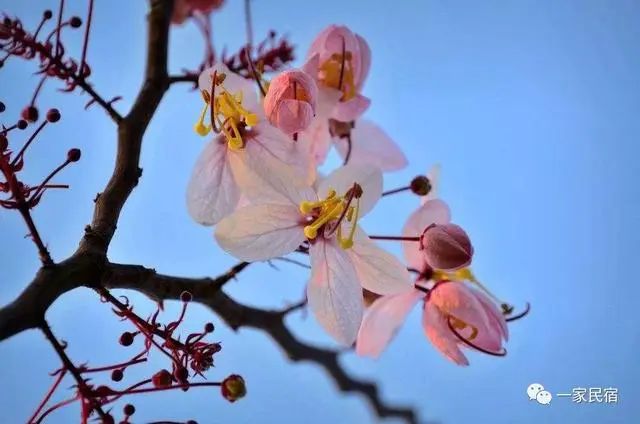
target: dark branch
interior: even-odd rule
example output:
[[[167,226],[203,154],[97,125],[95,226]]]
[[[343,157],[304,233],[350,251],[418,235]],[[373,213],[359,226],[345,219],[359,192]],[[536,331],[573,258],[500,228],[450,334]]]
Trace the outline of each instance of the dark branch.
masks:
[[[184,290],[193,294],[193,300],[209,307],[227,323],[234,330],[244,327],[256,328],[265,332],[277,343],[290,360],[297,361],[308,361],[316,363],[325,369],[335,382],[341,391],[359,393],[365,396],[379,417],[399,417],[410,423],[418,423],[417,413],[412,409],[388,406],[380,397],[376,384],[357,380],[348,375],[339,363],[339,352],[312,346],[299,342],[284,323],[286,313],[299,308],[302,303],[296,305],[283,311],[258,309],[240,304],[219,289],[226,282],[237,272],[228,273],[215,279],[206,278],[196,279],[175,277],[159,274],[153,270],[141,266],[110,264],[109,278],[102,282],[108,288],[122,288],[136,290],[157,301],[173,299],[177,301]]]

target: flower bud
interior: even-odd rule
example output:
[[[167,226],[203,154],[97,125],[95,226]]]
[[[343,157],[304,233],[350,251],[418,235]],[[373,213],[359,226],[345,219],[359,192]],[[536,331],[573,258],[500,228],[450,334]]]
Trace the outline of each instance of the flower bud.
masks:
[[[75,148],[68,150],[67,156],[67,160],[70,162],[75,162],[79,161],[81,157],[81,153],[80,149]]]
[[[128,332],[123,332],[121,336],[120,335],[119,343],[123,346],[129,346],[133,343],[135,335],[133,333],[126,331]]]
[[[54,108],[47,110],[46,118],[48,122],[53,123],[59,121],[61,116],[59,110]]]
[[[186,384],[188,381],[189,374],[188,370],[184,367],[180,366],[174,370],[173,377],[181,384]]]
[[[6,107],[4,103],[2,102],[0,102],[0,113],[4,112],[6,109]]]
[[[18,129],[23,130],[27,128],[28,124],[26,120],[20,119],[17,123],[16,125]]]
[[[121,369],[116,369],[112,371],[111,378],[113,381],[118,382],[122,380],[123,378],[123,370]]]
[[[25,120],[29,122],[35,122],[38,120],[39,116],[39,112],[37,108],[33,106],[28,106],[23,109],[21,113],[21,117]]]
[[[53,15],[52,11],[50,10],[45,10],[43,14],[43,18],[46,20],[51,19]]]
[[[239,399],[246,395],[246,386],[244,380],[241,376],[233,374],[226,378],[222,383],[221,388],[222,396],[230,402],[234,402]]]
[[[8,140],[6,136],[4,135],[0,135],[0,153],[4,151],[8,148]]]
[[[437,225],[439,224],[433,224],[426,228],[420,238],[420,249],[423,253],[426,261],[432,268],[449,271],[456,270],[468,266],[471,262],[473,254],[473,247],[469,238],[465,231],[457,225],[453,224]]]
[[[429,179],[425,176],[416,176],[411,182],[410,185],[411,191],[415,194],[420,196],[424,196],[428,195],[432,187]]]
[[[158,372],[152,376],[152,381],[153,385],[157,388],[163,388],[171,386],[172,382],[172,377],[170,372],[164,369],[163,369]]]
[[[190,292],[186,291],[183,291],[180,296],[180,300],[183,302],[189,302],[192,300],[192,296]]]
[[[70,20],[69,22],[71,27],[74,28],[78,28],[82,25],[82,21],[79,17],[75,16],[73,16]]]
[[[209,333],[213,332],[215,328],[213,323],[210,322],[205,324],[205,329],[204,327],[205,332]]]
[[[317,87],[315,81],[307,74],[299,70],[288,70],[279,74],[270,82],[268,91],[264,99],[264,107],[265,113],[270,123],[289,135],[305,130],[309,125],[315,115],[317,100]]]
[[[131,404],[126,404],[123,409],[123,412],[126,416],[130,416],[134,414],[135,412],[135,407]]]

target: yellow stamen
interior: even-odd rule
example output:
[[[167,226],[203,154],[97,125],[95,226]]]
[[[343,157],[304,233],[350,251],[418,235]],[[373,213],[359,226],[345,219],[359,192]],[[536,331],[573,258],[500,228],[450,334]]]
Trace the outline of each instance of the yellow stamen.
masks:
[[[346,239],[342,239],[341,234],[341,227],[338,228],[338,239],[341,247],[346,250],[352,247],[356,229],[357,228],[356,223],[358,219],[359,213],[359,204],[360,198],[356,198],[356,207],[350,207],[346,217],[348,222],[352,223],[349,235]]]
[[[199,135],[203,136],[209,133],[212,129],[217,132],[221,131],[227,140],[229,148],[236,150],[244,148],[244,141],[242,137],[241,124],[252,127],[257,125],[259,121],[259,117],[242,106],[243,96],[242,91],[233,94],[227,91],[222,85],[226,77],[226,74],[217,74],[213,83],[214,86],[220,86],[220,91],[215,91],[212,103],[210,95],[207,91],[201,91],[205,105],[199,119],[194,128]],[[213,108],[211,118],[213,122],[209,125],[205,125],[204,121],[207,109],[210,104]],[[217,124],[217,128],[213,124]]]
[[[466,338],[468,339],[467,340],[473,341],[477,336],[479,331],[477,327],[473,326],[458,318],[452,315],[449,315],[449,317],[452,321],[451,324],[454,329],[458,330],[462,330],[468,327],[471,328],[472,332],[470,336]]]
[[[357,222],[359,215],[359,198],[355,199],[355,206],[349,206],[351,196],[347,195],[343,196],[337,196],[336,190],[330,190],[326,198],[319,201],[304,201],[300,203],[299,208],[300,212],[305,215],[313,213],[317,215],[312,223],[304,227],[303,232],[308,239],[316,239],[319,229],[332,221],[338,221],[345,219],[352,224],[349,234],[347,238],[342,238],[342,222],[336,222],[337,228],[337,240],[339,244],[343,249],[347,249],[353,246]],[[332,229],[329,234],[333,232]]]
[[[334,54],[326,61],[319,68],[322,73],[320,79],[325,85],[336,89],[342,91],[343,95],[341,101],[347,101],[353,98],[357,95],[355,83],[355,78],[353,70],[352,59],[350,52],[345,52],[344,56],[338,53]]]

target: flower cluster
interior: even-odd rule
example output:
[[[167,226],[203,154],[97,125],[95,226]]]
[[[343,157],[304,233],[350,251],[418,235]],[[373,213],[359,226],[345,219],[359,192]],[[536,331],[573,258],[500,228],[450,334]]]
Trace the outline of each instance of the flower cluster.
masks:
[[[408,162],[396,143],[378,126],[361,118],[372,101],[361,93],[371,66],[371,52],[364,38],[345,27],[333,25],[322,31],[312,43],[303,69],[288,69],[268,81],[259,68],[250,63],[251,80],[236,74],[221,62],[203,71],[198,80],[204,107],[194,129],[201,137],[214,133],[197,162],[187,189],[187,207],[193,219],[202,225],[215,225],[215,239],[224,250],[244,261],[266,261],[296,252],[310,256],[310,275],[307,285],[307,303],[321,326],[338,342],[351,347],[355,342],[358,354],[377,356],[390,340],[413,304],[424,300],[424,327],[431,342],[446,356],[459,364],[467,364],[460,345],[500,357],[506,353],[502,345],[508,335],[506,323],[512,308],[496,299],[477,281],[470,269],[474,251],[469,236],[461,227],[450,222],[450,208],[437,197],[437,170],[413,179],[409,186],[383,193],[383,173],[404,168]],[[401,236],[370,236],[360,226],[361,219],[374,208],[379,198],[408,190],[422,197],[423,203],[409,218]],[[320,175],[317,170],[334,145],[345,163],[327,176]],[[402,241],[405,263],[378,246],[374,240]],[[412,281],[411,272],[418,276]]]

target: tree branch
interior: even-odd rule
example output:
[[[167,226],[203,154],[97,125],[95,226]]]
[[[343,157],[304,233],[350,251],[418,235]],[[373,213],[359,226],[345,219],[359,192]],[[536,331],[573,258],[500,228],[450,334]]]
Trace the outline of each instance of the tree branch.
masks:
[[[410,423],[418,423],[418,418],[414,409],[389,406],[380,397],[376,384],[357,380],[348,375],[339,362],[339,352],[307,345],[296,339],[284,322],[286,314],[292,308],[288,308],[283,311],[258,309],[240,304],[223,292],[220,287],[238,272],[233,270],[215,279],[205,278],[184,278],[158,274],[155,270],[135,265],[110,264],[107,278],[102,282],[106,288],[120,288],[136,290],[157,301],[179,299],[182,292],[187,291],[192,294],[193,300],[207,306],[218,315],[234,330],[244,327],[249,327],[262,330],[272,338],[292,361],[310,361],[322,366],[332,378],[341,391],[359,393],[365,396],[379,417],[399,417]]]

